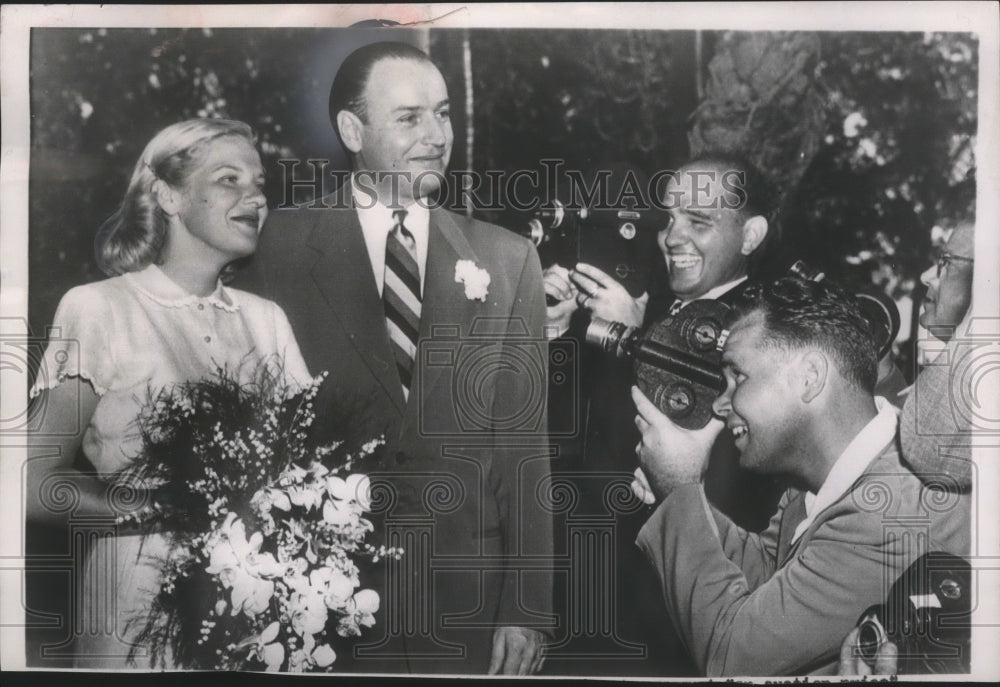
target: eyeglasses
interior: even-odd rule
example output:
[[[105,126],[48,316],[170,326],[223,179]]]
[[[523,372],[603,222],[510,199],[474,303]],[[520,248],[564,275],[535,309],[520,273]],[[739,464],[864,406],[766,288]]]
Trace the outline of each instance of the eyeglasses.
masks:
[[[937,277],[940,278],[943,270],[950,264],[954,262],[958,262],[970,264],[974,263],[974,259],[945,253],[939,257],[936,263],[936,267]]]

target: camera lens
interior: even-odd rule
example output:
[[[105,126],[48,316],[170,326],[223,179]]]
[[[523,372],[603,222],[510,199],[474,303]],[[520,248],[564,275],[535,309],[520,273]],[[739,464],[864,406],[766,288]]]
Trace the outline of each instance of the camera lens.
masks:
[[[684,331],[689,346],[692,350],[699,351],[709,351],[716,348],[717,343],[721,329],[721,326],[711,318],[699,318],[691,323]]]
[[[585,336],[587,342],[598,346],[607,353],[611,353],[620,358],[627,355],[623,347],[623,342],[634,329],[619,322],[610,322],[597,317],[593,317],[587,329]]]
[[[693,411],[695,404],[695,395],[693,390],[689,385],[678,382],[662,390],[662,394],[655,399],[656,403],[670,418],[677,419],[687,417]]]
[[[962,584],[958,581],[950,578],[946,578],[940,583],[939,588],[941,595],[947,599],[954,601],[961,599],[962,595]]]
[[[864,620],[859,627],[858,648],[861,655],[864,660],[869,663],[874,663],[879,646],[886,640],[886,633],[876,617],[869,617]]]

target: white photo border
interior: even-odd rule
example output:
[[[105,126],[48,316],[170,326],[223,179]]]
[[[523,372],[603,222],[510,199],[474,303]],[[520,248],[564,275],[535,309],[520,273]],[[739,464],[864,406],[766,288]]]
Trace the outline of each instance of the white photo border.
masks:
[[[658,29],[873,31],[955,31],[976,33],[979,39],[979,68],[977,162],[976,256],[981,265],[1000,265],[1000,107],[1000,18],[993,2],[885,2],[863,3],[820,2],[816,3],[740,3],[736,4],[710,3],[479,4],[363,5],[255,5],[247,12],[236,6],[161,5],[157,6],[48,6],[4,5],[0,17],[0,71],[2,123],[2,157],[0,181],[0,337],[25,335],[28,297],[28,179],[30,141],[29,90],[29,40],[32,27],[338,27],[373,18],[440,27]],[[0,436],[0,643],[0,664],[4,670],[24,669],[24,587],[23,468],[25,450],[23,437]],[[986,591],[1000,589],[1000,539],[996,535],[1000,512],[995,498],[977,498],[975,505],[979,533],[978,550],[980,594],[973,634],[973,679],[1000,678],[1000,652],[982,648],[1000,646],[1000,596]],[[976,269],[974,304],[977,315],[995,323],[1000,315],[998,271]],[[975,451],[980,495],[1000,493],[1000,464],[997,447],[978,446]],[[0,415],[11,418],[25,412],[27,378],[3,372]],[[1000,389],[981,396],[994,404],[988,417],[999,417]]]

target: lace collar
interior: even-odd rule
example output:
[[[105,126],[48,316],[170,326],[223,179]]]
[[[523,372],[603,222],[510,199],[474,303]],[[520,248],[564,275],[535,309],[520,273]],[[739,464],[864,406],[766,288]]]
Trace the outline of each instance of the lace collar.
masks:
[[[176,308],[197,307],[201,305],[208,304],[228,312],[239,312],[239,306],[228,289],[219,281],[213,293],[204,297],[191,294],[173,281],[155,264],[151,264],[141,271],[128,273],[123,276],[133,287],[158,304],[165,307]]]

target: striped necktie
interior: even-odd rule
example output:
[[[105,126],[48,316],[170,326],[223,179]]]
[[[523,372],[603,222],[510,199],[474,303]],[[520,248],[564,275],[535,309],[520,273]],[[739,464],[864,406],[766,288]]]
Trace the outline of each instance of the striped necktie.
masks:
[[[387,238],[385,262],[383,297],[387,326],[405,399],[409,397],[421,312],[421,287],[415,240],[411,232],[404,225],[406,210],[395,210],[393,214],[394,224]]]

